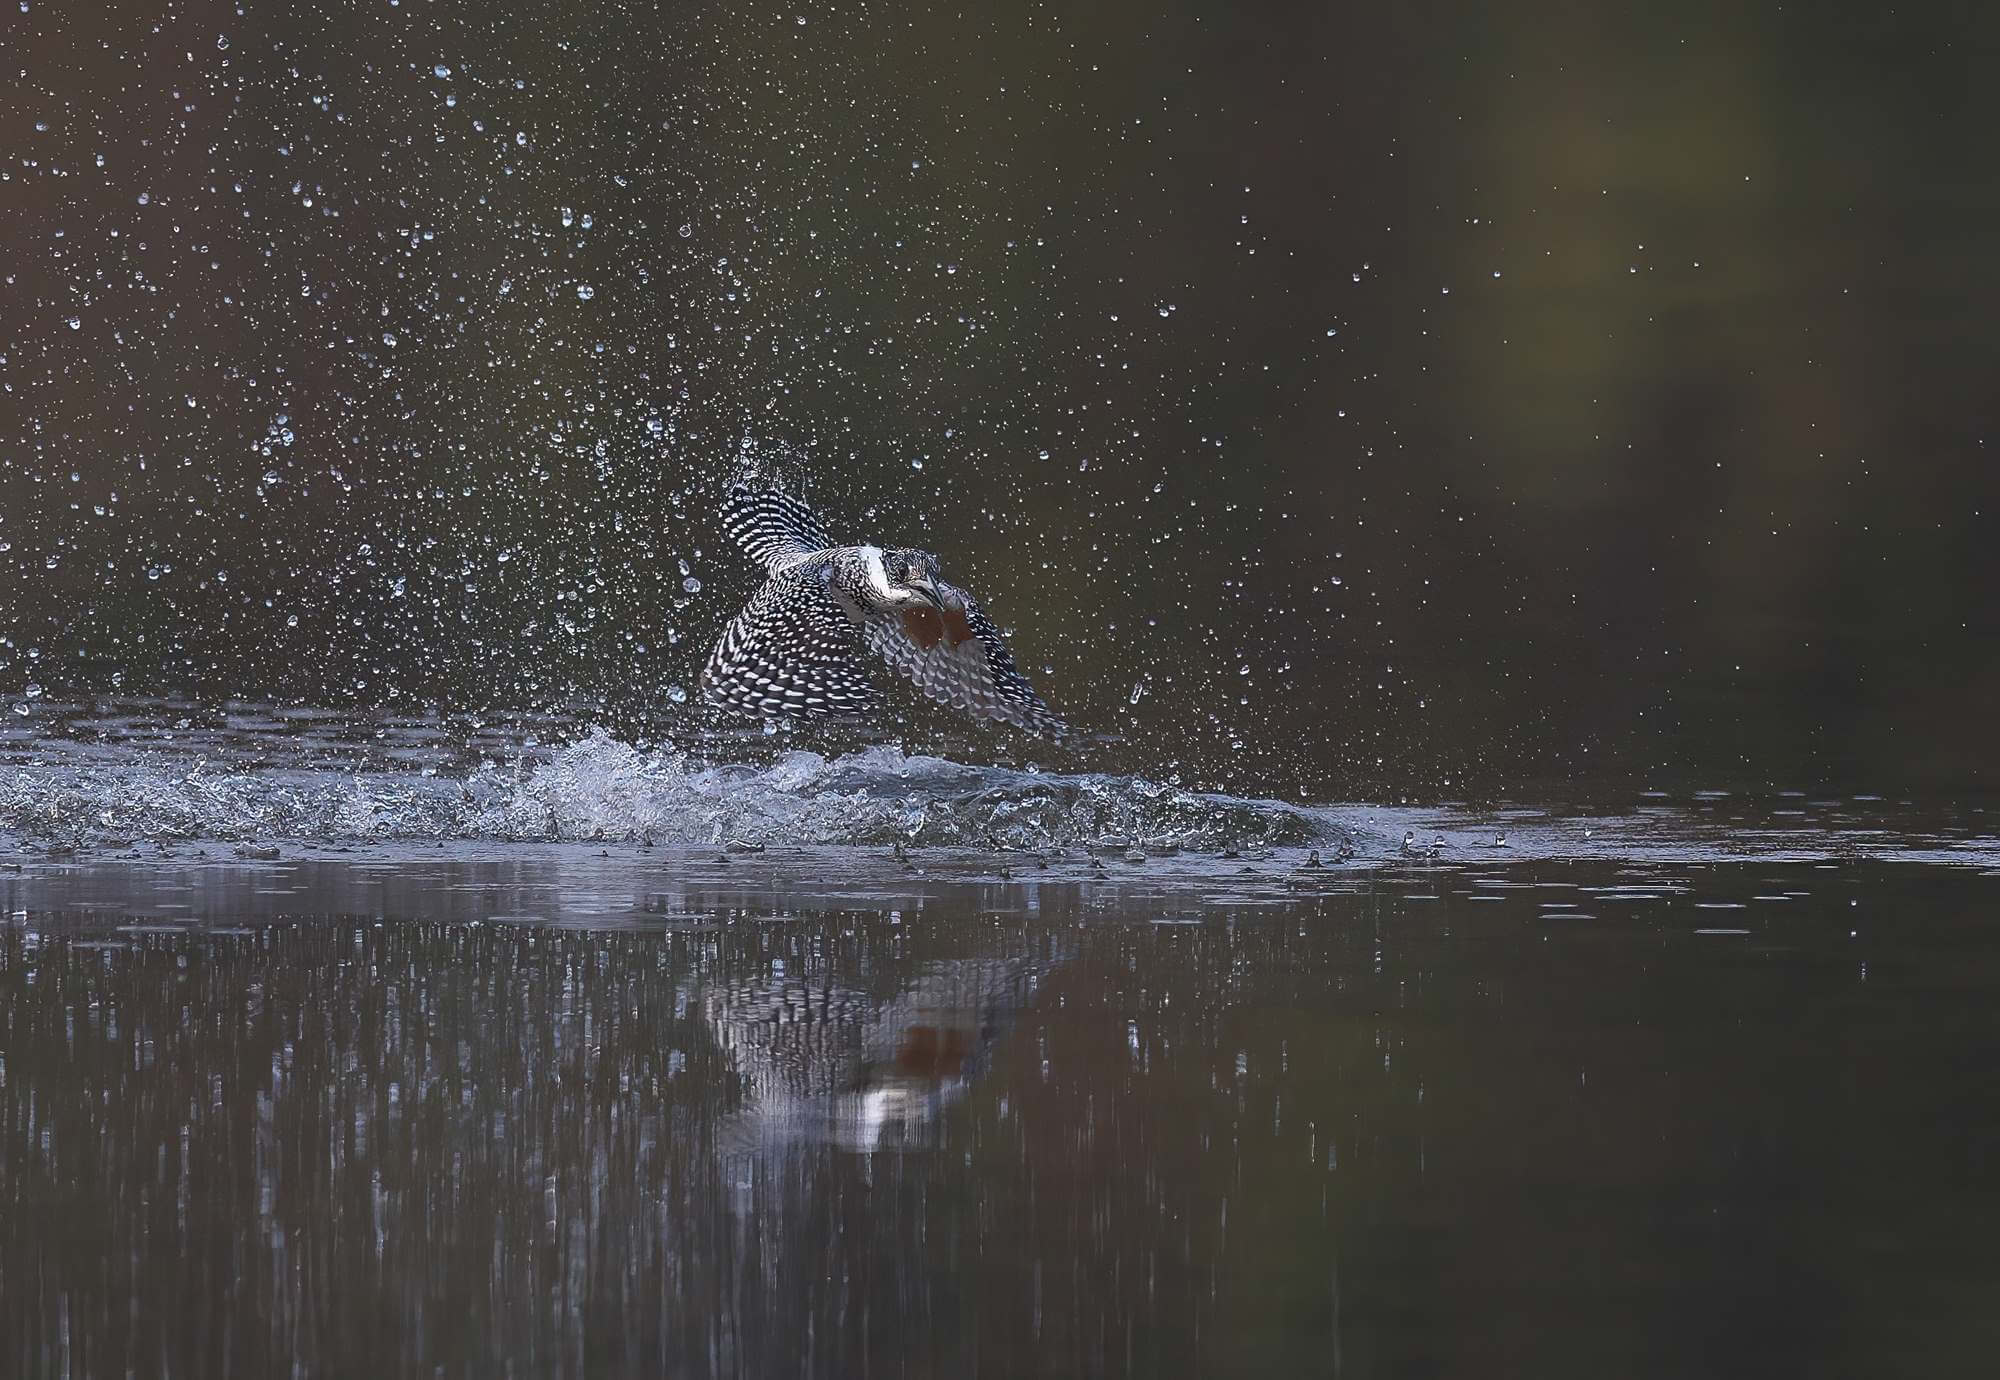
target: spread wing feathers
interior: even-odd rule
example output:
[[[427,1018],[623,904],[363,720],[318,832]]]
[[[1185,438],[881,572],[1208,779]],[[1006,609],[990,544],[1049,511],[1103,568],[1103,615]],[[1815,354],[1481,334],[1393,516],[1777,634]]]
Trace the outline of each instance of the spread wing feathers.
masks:
[[[817,515],[805,501],[777,490],[735,486],[728,493],[721,513],[724,532],[754,559],[775,571],[797,557],[833,547],[836,543]]]
[[[955,603],[962,605],[963,615],[948,611],[942,618],[929,610],[871,615],[862,630],[867,645],[929,697],[971,713],[1049,736],[1061,736],[1068,727],[1051,711],[1019,669],[996,628],[974,599],[963,591],[940,580],[936,585],[948,608]]]
[[[764,717],[867,713],[876,707],[879,694],[861,659],[861,645],[852,621],[825,591],[822,570],[783,572],[767,582],[723,632],[703,676],[708,701],[738,713]]]

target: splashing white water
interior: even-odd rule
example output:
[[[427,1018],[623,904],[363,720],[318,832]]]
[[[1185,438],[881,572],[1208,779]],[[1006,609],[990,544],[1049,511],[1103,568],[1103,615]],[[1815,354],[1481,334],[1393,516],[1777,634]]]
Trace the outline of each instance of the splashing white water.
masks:
[[[422,839],[649,840],[665,843],[881,844],[897,841],[934,845],[1040,848],[1109,843],[1186,847],[1306,843],[1326,833],[1311,812],[1280,804],[1193,793],[1130,777],[1049,774],[969,766],[880,746],[832,760],[813,752],[790,752],[769,766],[701,764],[675,749],[641,749],[596,728],[539,766],[488,762],[466,775],[224,769],[136,760],[17,767],[0,778],[0,828],[31,839],[89,845],[144,840],[276,838],[371,841]]]

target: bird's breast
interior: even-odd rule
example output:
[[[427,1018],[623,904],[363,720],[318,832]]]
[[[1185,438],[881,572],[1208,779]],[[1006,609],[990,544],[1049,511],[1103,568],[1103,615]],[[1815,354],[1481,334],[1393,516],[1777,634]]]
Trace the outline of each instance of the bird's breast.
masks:
[[[905,634],[921,649],[928,652],[941,641],[946,641],[950,649],[955,650],[974,636],[964,611],[953,609],[939,610],[927,607],[910,607],[903,610],[901,616]]]

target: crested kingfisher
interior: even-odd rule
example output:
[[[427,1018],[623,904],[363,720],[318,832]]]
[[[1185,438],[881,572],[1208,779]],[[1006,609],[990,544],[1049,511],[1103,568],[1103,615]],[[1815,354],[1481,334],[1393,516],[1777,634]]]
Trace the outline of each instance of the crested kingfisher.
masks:
[[[768,572],[768,579],[723,632],[702,675],[707,701],[731,712],[767,718],[865,714],[878,708],[879,694],[861,652],[872,652],[934,699],[981,717],[1053,737],[1067,730],[1020,671],[997,629],[971,595],[940,578],[937,556],[921,550],[838,544],[805,501],[775,489],[732,487],[721,512],[724,531]]]

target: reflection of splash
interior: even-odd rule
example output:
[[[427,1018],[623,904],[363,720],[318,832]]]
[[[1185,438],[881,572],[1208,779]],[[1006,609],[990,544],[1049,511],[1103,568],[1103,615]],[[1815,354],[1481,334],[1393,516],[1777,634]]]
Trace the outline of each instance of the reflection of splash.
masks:
[[[895,995],[877,1002],[856,991],[830,986],[811,989],[800,983],[741,983],[711,990],[704,1011],[719,1043],[731,1054],[742,1082],[744,1103],[729,1138],[737,1149],[756,1153],[824,1141],[858,1152],[933,1145],[944,1113],[978,1080],[1040,978],[1040,965],[1024,960],[950,960],[925,967]]]

